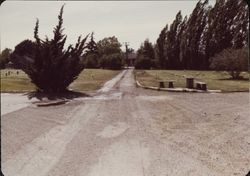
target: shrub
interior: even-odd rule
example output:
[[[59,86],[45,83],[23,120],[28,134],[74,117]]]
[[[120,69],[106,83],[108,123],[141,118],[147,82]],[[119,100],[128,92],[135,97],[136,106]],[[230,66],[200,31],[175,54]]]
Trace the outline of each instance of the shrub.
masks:
[[[66,41],[67,35],[62,34],[63,28],[62,29],[63,20],[62,16],[63,12],[63,5],[58,16],[59,21],[58,25],[54,29],[54,38],[50,39],[46,38],[45,40],[40,39],[38,35],[39,22],[37,19],[36,25],[34,30],[34,34],[35,42],[28,40],[23,41],[15,47],[15,50],[12,55],[12,59],[14,64],[19,66],[30,78],[32,82],[36,85],[38,90],[42,92],[62,92],[66,91],[71,82],[75,80],[84,68],[84,64],[82,59],[88,51],[88,45],[86,44],[87,36],[82,40],[80,36],[77,42],[74,47],[71,45],[64,51],[64,45]]]
[[[241,79],[240,74],[242,71],[246,71],[248,68],[248,53],[247,49],[235,49],[229,48],[231,49],[226,49],[221,52],[222,53],[216,54],[212,59],[211,57],[212,62],[211,63],[210,68],[220,71],[226,71],[231,75],[232,79]]]

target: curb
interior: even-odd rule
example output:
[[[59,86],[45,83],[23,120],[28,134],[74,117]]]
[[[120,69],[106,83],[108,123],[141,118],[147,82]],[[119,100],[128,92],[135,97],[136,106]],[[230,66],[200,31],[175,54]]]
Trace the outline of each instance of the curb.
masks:
[[[49,106],[54,106],[64,104],[68,102],[68,100],[56,100],[54,101],[40,102],[36,102],[32,103],[34,104],[38,107]]]
[[[161,88],[157,87],[143,86],[140,82],[136,80],[136,85],[142,88],[154,90],[159,90],[157,91],[163,90],[161,91],[177,92],[188,92],[203,93],[220,93],[223,91],[219,90],[208,90],[206,91],[194,89],[182,88]]]

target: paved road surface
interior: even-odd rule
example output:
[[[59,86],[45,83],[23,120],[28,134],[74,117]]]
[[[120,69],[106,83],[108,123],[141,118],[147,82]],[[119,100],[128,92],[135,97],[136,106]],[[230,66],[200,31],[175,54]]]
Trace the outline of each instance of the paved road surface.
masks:
[[[38,107],[30,106],[2,115],[2,169],[5,176],[168,176],[181,176],[185,175],[196,176],[202,175],[207,176],[244,176],[250,169],[250,138],[249,97],[248,93],[217,94],[183,93],[171,93],[146,90],[136,88],[131,69],[123,72],[92,98],[78,98],[65,105],[46,107]]]
[[[17,93],[1,93],[1,115],[4,115],[11,112],[21,109],[30,105],[36,99],[28,100],[30,99],[26,96],[28,95]]]

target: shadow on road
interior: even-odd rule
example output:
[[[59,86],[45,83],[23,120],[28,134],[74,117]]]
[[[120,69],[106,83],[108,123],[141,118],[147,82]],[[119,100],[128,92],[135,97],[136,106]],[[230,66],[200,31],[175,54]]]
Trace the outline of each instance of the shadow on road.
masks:
[[[54,100],[61,99],[70,100],[75,98],[84,97],[91,97],[91,96],[85,93],[72,91],[68,91],[60,93],[46,93],[34,91],[35,92],[30,92],[25,94],[28,98],[29,99],[36,98],[41,101],[45,99],[50,100]]]

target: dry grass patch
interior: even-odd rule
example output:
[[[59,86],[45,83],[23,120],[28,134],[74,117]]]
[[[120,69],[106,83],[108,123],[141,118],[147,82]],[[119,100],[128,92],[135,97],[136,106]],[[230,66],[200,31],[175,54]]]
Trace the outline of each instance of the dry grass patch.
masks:
[[[249,73],[245,72],[244,71],[241,75],[245,79],[241,80],[233,80],[228,77],[230,77],[227,72],[207,71],[201,71],[179,70],[137,70],[136,69],[135,74],[137,78],[143,85],[148,86],[153,86],[157,87],[158,85],[158,81],[161,80],[174,80],[174,86],[177,87],[184,87],[186,86],[185,77],[194,77],[196,82],[197,81],[201,81],[207,83],[208,89],[218,90],[222,90],[224,92],[245,91],[249,91]]]
[[[111,79],[119,73],[120,73],[120,71],[114,70],[92,69],[86,69],[82,71],[82,72],[79,76],[69,87],[69,88],[74,90],[77,91],[93,91],[98,89],[107,81]],[[32,84],[29,78],[24,72],[20,70],[10,69],[3,69],[5,70],[1,70],[1,92],[27,92],[34,91],[36,88],[34,84]]]

